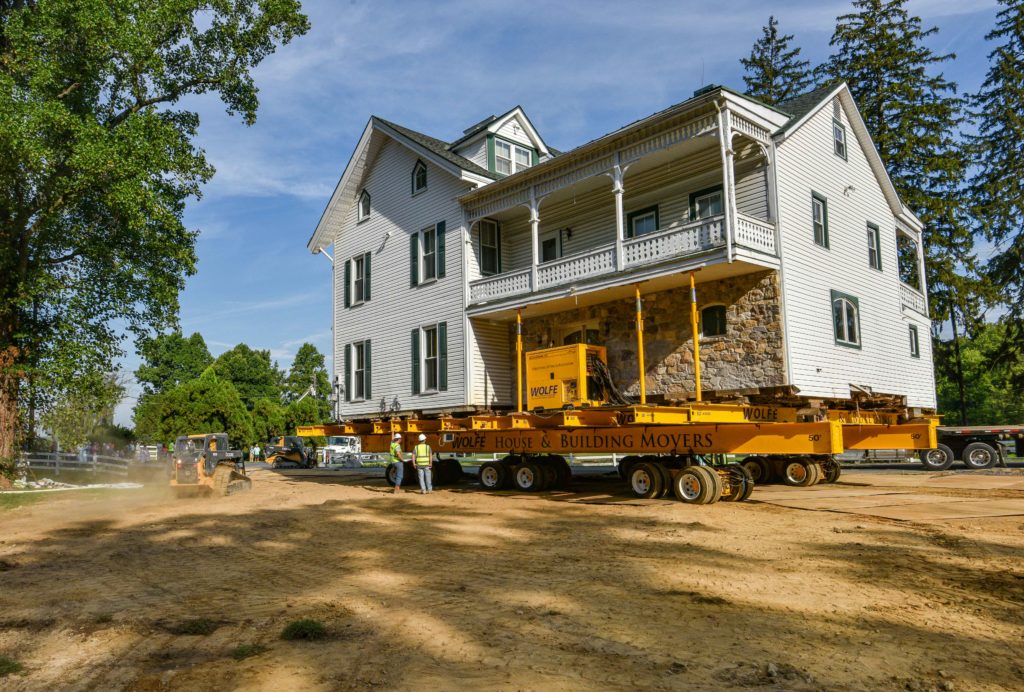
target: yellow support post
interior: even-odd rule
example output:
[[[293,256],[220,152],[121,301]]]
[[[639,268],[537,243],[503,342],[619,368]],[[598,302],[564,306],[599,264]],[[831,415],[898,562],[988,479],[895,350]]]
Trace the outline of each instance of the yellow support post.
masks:
[[[695,274],[691,270],[690,275],[691,307],[691,326],[693,335],[694,353],[693,352],[695,380],[696,401],[702,401],[702,395],[699,344],[698,325],[698,315],[695,282]]]
[[[517,412],[523,412],[523,400],[522,363],[523,362],[522,345],[522,326],[521,309],[517,309],[516,322],[516,355],[517,377]]]
[[[636,315],[636,323],[638,354],[640,401],[641,406],[646,404],[646,393],[645,374],[644,351],[643,327],[642,304],[639,283],[635,287]]]

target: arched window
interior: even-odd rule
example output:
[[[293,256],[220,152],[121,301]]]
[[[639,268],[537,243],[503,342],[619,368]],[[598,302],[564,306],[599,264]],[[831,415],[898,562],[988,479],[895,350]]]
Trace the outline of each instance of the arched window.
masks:
[[[412,174],[412,193],[415,194],[424,190],[427,188],[427,168],[424,162],[420,160],[418,160],[415,165]]]
[[[836,343],[840,345],[860,348],[861,342],[859,323],[859,301],[855,297],[832,291],[832,304],[834,335]]]
[[[369,218],[371,211],[371,197],[367,190],[363,190],[359,198],[358,211],[358,220],[360,221]]]
[[[713,305],[701,309],[701,316],[700,325],[702,337],[722,336],[726,334],[726,307],[723,305]]]

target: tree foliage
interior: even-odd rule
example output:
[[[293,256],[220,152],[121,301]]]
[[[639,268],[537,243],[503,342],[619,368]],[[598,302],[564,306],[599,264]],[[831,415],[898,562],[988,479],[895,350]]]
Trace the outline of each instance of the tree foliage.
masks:
[[[793,40],[794,35],[780,35],[778,31],[778,22],[775,16],[770,16],[767,25],[762,28],[763,36],[754,43],[749,58],[741,58],[740,61],[745,69],[744,79],[748,94],[769,104],[776,104],[803,93],[813,84],[813,77],[809,68],[810,62],[799,58],[801,48],[789,48],[789,42]]]
[[[956,296],[960,309],[975,317],[980,315],[984,288],[978,279],[977,262],[963,188],[966,171],[965,162],[958,131],[963,120],[963,99],[957,96],[957,86],[938,71],[942,64],[956,57],[952,54],[936,54],[924,44],[926,39],[937,32],[937,28],[923,28],[920,18],[908,14],[905,0],[854,0],[854,12],[840,16],[831,40],[834,54],[817,70],[821,81],[847,81],[892,180],[904,203],[923,221],[928,286],[934,319],[947,319],[952,297]]]
[[[998,13],[996,27],[985,38],[998,43],[989,55],[990,66],[979,92],[972,99],[972,113],[977,124],[977,134],[969,138],[975,170],[970,189],[974,207],[974,217],[985,236],[995,244],[996,251],[987,268],[989,276],[996,288],[996,293],[1007,308],[1003,345],[998,356],[1001,361],[1014,362],[1024,358],[1024,241],[1024,99],[1024,0],[1000,0],[1002,7]],[[1024,376],[1018,373],[1016,385],[1024,388]]]
[[[102,427],[110,427],[114,409],[124,396],[125,389],[114,375],[92,376],[88,382],[61,397],[42,417],[41,422],[43,426],[65,451],[72,450],[89,439]]]
[[[219,376],[233,384],[246,407],[251,411],[259,399],[280,400],[283,374],[271,360],[269,350],[254,350],[243,343],[221,354],[215,361],[213,367]]]
[[[194,333],[186,339],[181,332],[171,332],[143,341],[138,352],[143,362],[134,373],[145,394],[158,394],[198,377],[213,363],[213,359],[201,334]]]
[[[321,408],[316,400],[308,397],[300,401],[293,402],[286,407],[285,414],[285,428],[288,434],[295,434],[297,426],[314,425],[326,422],[322,415]]]
[[[159,438],[169,442],[179,435],[223,432],[227,433],[233,445],[249,445],[254,439],[252,420],[237,391],[230,382],[220,378],[211,366],[199,378],[183,384],[164,394],[161,400]]]
[[[1017,424],[1024,420],[1024,391],[1013,383],[1024,378],[1024,361],[1005,362],[996,358],[1005,337],[1006,325],[988,324],[979,327],[973,339],[960,338],[961,359],[963,364],[967,425]],[[937,357],[936,384],[939,412],[943,415],[945,424],[960,424],[960,410],[957,374],[952,365],[954,361],[952,339],[936,343]]]
[[[321,422],[326,422],[330,416],[330,406],[329,399],[331,392],[330,380],[325,364],[325,358],[312,343],[304,343],[298,350],[285,380],[284,393],[286,400],[293,402],[297,400],[308,393],[308,398],[314,398],[317,403]]]
[[[229,111],[250,124],[255,121],[258,101],[251,71],[280,45],[307,31],[308,22],[296,0],[4,0],[0,2],[0,451],[0,460],[11,457],[15,443],[17,412],[23,401],[22,383],[34,373],[46,378],[50,402],[106,368],[120,350],[120,328],[138,338],[174,322],[184,276],[195,271],[195,234],[181,223],[185,203],[214,172],[194,142],[200,120],[179,104],[188,95],[216,93]]]
[[[286,434],[286,413],[285,408],[275,401],[268,399],[258,399],[255,403],[251,414],[254,432],[254,441],[262,444],[272,436]]]

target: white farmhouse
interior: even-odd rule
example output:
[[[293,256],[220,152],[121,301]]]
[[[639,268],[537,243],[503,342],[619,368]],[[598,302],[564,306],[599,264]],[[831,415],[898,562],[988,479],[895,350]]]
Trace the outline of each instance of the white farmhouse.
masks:
[[[909,407],[936,407],[920,221],[899,200],[846,85],[806,93],[775,108],[722,87],[705,87],[687,100],[564,153],[548,146],[520,107],[480,122],[450,144],[372,116],[309,242],[311,252],[334,248],[334,357],[341,394],[337,414],[344,419],[417,411],[429,413],[509,409],[516,404],[515,319],[521,309],[525,350],[579,342],[605,345],[613,378],[626,394],[639,391],[633,296],[639,285],[645,313],[645,386],[649,397],[681,401],[695,391],[688,280],[695,269],[700,316],[702,385],[705,391],[787,389],[812,398],[847,399],[862,391],[904,396]]]

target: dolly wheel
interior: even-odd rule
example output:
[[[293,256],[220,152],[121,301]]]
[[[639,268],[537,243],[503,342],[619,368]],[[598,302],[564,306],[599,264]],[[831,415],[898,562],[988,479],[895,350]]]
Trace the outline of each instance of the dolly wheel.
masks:
[[[530,492],[534,492],[540,489],[543,481],[542,471],[538,465],[532,462],[528,462],[517,466],[513,468],[513,479],[514,485],[517,489]]]
[[[710,492],[706,500],[703,504],[712,504],[720,500],[724,492],[724,483],[722,478],[714,468],[706,466],[698,466],[699,471],[703,472],[709,481]]]
[[[754,482],[748,470],[741,464],[731,464],[726,467],[730,474],[731,494],[722,498],[723,501],[740,502],[744,501],[749,498],[754,486]]]
[[[509,470],[502,464],[494,461],[490,461],[482,464],[478,473],[478,478],[481,485],[488,490],[499,490],[505,487]]]
[[[758,484],[765,484],[769,482],[769,477],[770,473],[766,463],[763,459],[756,457],[746,458],[741,464],[746,469],[754,482]]]
[[[663,489],[663,476],[654,463],[642,462],[633,467],[630,473],[629,480],[630,489],[637,498],[650,499],[660,497]]]
[[[817,475],[812,468],[812,464],[802,460],[795,460],[784,463],[783,468],[783,480],[786,485],[801,487],[805,487],[813,484],[817,480]]]
[[[970,469],[986,469],[995,465],[998,460],[998,455],[995,449],[988,444],[981,442],[973,442],[965,446],[962,455],[962,459],[966,467]]]
[[[829,459],[822,464],[823,473],[822,482],[832,484],[838,481],[842,472],[842,467],[840,463],[834,459]]]
[[[712,491],[710,484],[710,479],[695,466],[684,467],[675,477],[673,487],[676,497],[681,501],[688,504],[705,504]]]
[[[922,451],[920,455],[921,462],[928,470],[939,471],[947,470],[955,462],[955,456],[951,448],[944,444],[938,444],[936,448]]]

